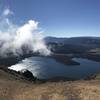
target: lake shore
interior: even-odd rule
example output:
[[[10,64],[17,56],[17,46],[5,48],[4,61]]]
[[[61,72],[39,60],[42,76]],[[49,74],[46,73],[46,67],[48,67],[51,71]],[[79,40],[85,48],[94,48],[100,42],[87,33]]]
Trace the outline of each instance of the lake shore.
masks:
[[[75,80],[67,78],[61,77],[56,77],[52,79],[48,80],[40,80],[34,77],[35,79],[35,81],[31,80],[31,81],[27,78],[21,73],[11,70],[9,70],[7,64],[6,66],[2,65],[4,66],[0,66],[0,100],[96,100],[100,100],[100,74],[91,75],[89,76],[85,79],[79,80]],[[58,60],[57,57],[60,55],[56,55],[56,57],[57,58],[53,58]],[[61,59],[63,58],[62,56]]]
[[[31,82],[22,78],[20,74],[19,75],[15,72],[10,73],[12,72],[7,71],[7,69],[4,70],[0,68],[0,100],[92,100],[97,99],[95,100],[100,100],[100,79],[85,80],[69,81],[65,81],[49,82],[45,82],[41,83],[37,82],[38,83]]]

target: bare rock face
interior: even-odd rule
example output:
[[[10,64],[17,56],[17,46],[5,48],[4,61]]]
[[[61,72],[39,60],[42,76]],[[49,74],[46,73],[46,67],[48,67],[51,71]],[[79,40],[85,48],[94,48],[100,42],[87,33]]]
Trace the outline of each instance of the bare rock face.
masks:
[[[33,76],[33,74],[28,70],[24,70],[26,71],[22,72],[22,75],[27,79],[30,81],[36,81],[37,78]]]

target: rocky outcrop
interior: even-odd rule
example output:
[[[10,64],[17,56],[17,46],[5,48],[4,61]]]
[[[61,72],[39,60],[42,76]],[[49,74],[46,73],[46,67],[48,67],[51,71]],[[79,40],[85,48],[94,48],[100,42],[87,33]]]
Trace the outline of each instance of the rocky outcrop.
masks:
[[[24,70],[26,71],[22,72],[22,74],[27,80],[32,81],[36,81],[37,78],[33,76],[33,74],[28,70]]]
[[[13,79],[18,80],[27,81],[31,82],[35,82],[37,79],[37,78],[33,76],[33,75],[30,71],[26,70],[23,72],[19,72],[12,70],[11,70],[4,66],[0,66],[0,70],[3,71],[9,75],[13,77]]]

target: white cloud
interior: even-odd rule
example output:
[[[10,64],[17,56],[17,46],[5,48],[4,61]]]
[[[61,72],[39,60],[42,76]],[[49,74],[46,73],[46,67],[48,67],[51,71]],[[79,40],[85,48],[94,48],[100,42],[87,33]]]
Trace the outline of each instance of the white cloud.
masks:
[[[34,52],[38,52],[42,55],[49,55],[50,53],[50,52],[47,48],[44,42],[43,37],[41,33],[41,32],[38,31],[39,27],[38,26],[38,22],[34,20],[30,20],[26,23],[24,25],[20,26],[17,25],[12,23],[10,19],[9,20],[8,15],[12,13],[9,9],[5,9],[3,13],[2,20],[0,20],[0,56],[4,56],[6,57],[8,53],[13,53],[15,55],[22,55],[24,53],[22,48],[25,47],[26,53],[28,53],[30,51]]]
[[[8,8],[6,8],[3,12],[4,17],[5,16],[12,15],[14,13]]]

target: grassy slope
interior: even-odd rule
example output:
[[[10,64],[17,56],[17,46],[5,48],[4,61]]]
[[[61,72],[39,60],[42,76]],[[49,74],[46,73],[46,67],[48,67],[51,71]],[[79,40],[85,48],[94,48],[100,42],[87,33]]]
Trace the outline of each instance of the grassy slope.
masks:
[[[100,100],[100,80],[83,81],[78,81],[70,82],[72,81],[66,82],[49,82],[41,84],[38,84],[30,83],[24,80],[20,80],[11,74],[6,72],[2,70],[0,70],[0,100]]]

